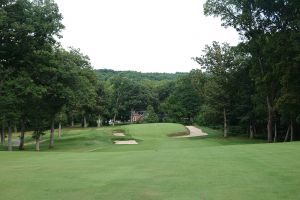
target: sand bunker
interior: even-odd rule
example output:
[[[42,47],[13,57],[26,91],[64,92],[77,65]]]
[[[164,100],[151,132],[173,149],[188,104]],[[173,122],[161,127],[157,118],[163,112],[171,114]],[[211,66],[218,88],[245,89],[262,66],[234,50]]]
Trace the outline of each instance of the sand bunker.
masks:
[[[193,126],[186,126],[186,128],[188,128],[190,132],[190,134],[185,136],[179,136],[175,138],[183,138],[198,137],[207,136],[208,134],[203,132],[202,130]]]
[[[114,136],[121,137],[125,136],[125,134],[123,133],[113,133]]]
[[[130,140],[124,141],[126,140],[122,141],[119,141],[117,140],[113,142],[118,145],[134,145],[139,144],[134,140]]]

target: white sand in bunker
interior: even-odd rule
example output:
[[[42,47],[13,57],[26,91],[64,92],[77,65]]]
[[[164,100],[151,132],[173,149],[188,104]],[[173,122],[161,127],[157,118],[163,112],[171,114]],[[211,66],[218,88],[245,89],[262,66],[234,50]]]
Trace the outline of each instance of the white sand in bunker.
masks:
[[[124,141],[126,140],[122,141],[119,141],[117,140],[113,142],[118,145],[134,145],[139,144],[134,140],[130,140]]]
[[[208,134],[203,132],[202,130],[193,126],[186,126],[187,129],[188,127],[190,134],[188,135],[175,137],[178,138],[183,138],[198,137],[207,136]]]
[[[121,137],[125,136],[125,134],[123,133],[113,133],[114,136]]]

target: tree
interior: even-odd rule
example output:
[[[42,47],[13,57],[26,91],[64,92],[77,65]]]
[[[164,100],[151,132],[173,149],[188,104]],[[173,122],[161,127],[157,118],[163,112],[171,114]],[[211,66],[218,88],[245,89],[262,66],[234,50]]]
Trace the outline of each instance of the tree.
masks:
[[[70,48],[67,58],[66,64],[64,65],[73,67],[73,71],[71,76],[75,76],[76,78],[75,82],[71,85],[73,86],[71,98],[67,106],[68,112],[71,112],[72,118],[75,113],[81,115],[83,127],[87,127],[87,116],[96,105],[96,99],[97,95],[96,91],[97,89],[98,81],[97,77],[95,73],[92,69],[88,56],[82,54],[79,49]]]
[[[290,33],[295,33],[299,32],[299,10],[300,6],[299,2],[291,0],[283,1],[242,1],[228,0],[224,1],[218,0],[208,0],[204,6],[204,13],[207,15],[211,15],[221,17],[224,26],[232,26],[237,30],[244,39],[253,60],[252,71],[252,76],[255,80],[257,92],[263,93],[265,97],[268,116],[267,122],[268,140],[269,142],[273,141],[273,124],[276,100],[279,94],[280,85],[278,81],[280,77],[276,62],[274,60],[274,45],[277,41],[275,35],[281,33],[287,36]]]
[[[298,44],[300,43],[300,33],[292,33],[288,34],[276,34],[276,40],[279,44],[275,45],[276,49],[274,54],[274,59],[277,59],[277,66],[281,69],[279,73],[281,78],[280,80],[281,86],[280,92],[280,96],[277,100],[275,106],[281,116],[282,120],[288,127],[291,133],[290,136],[290,141],[294,141],[294,135],[293,131],[294,129],[294,125],[298,122],[299,124],[300,112],[300,96],[299,92],[300,88],[300,81],[298,77],[300,76],[299,64],[300,58],[300,49]]]
[[[20,115],[18,108],[19,101],[17,96],[16,93],[12,93],[11,91],[13,91],[15,87],[19,84],[13,79],[14,80],[5,81],[0,90],[1,91],[0,98],[0,113],[2,113],[2,118],[3,122],[2,126],[4,126],[4,121],[6,122],[8,129],[8,151],[12,151],[12,128],[15,124]],[[2,139],[2,140],[4,144],[4,139]],[[4,137],[4,136],[5,135],[1,136]]]
[[[105,82],[101,81],[98,82],[96,93],[97,91],[97,96],[96,105],[93,110],[96,115],[97,121],[97,127],[101,127],[102,123],[103,125],[103,120],[109,120],[111,116],[109,111],[110,109],[111,101],[111,97],[109,93],[109,89],[107,84]]]
[[[205,85],[205,102],[207,102],[207,106],[211,106],[211,110],[218,111],[219,116],[223,116],[224,132],[224,137],[228,137],[228,112],[230,112],[232,108],[231,103],[232,85],[230,80],[231,78],[231,73],[234,69],[235,54],[232,48],[226,43],[221,45],[217,42],[213,42],[212,46],[206,46],[204,50],[204,56],[194,58],[195,61],[199,63],[202,67],[206,69],[209,74],[211,74],[208,80],[209,80]]]
[[[36,74],[39,70],[36,65],[35,58],[37,52],[46,51],[51,51],[56,42],[55,37],[60,37],[59,33],[63,26],[60,22],[62,18],[54,1],[50,0],[41,1],[37,0],[33,1],[23,0],[11,0],[9,1],[2,1],[0,8],[0,44],[0,60],[1,72],[6,74],[4,80],[3,78],[4,85],[11,84],[15,85],[14,87],[10,87],[9,92],[5,94],[13,97],[14,94],[17,101],[10,100],[18,109],[19,113],[15,119],[14,125],[17,120],[21,120],[23,125],[27,119],[29,107],[33,108],[37,105],[31,105],[38,98],[40,98],[42,93],[45,92],[43,85],[36,81],[37,77]],[[18,113],[13,109],[8,110],[10,111],[3,112],[5,116],[9,116],[7,112]],[[21,139],[23,140],[23,136],[24,132],[22,131]],[[9,124],[12,124],[11,119],[9,119]],[[8,100],[7,97],[3,96],[4,99]],[[24,144],[22,140],[20,144]],[[21,145],[20,149],[24,149]]]
[[[47,87],[47,94],[44,98],[44,102],[48,102],[48,112],[51,122],[51,127],[50,142],[49,147],[53,149],[54,141],[54,127],[55,117],[60,113],[62,113],[66,106],[74,105],[83,112],[95,103],[95,99],[96,95],[95,88],[96,79],[94,74],[86,57],[77,50],[71,49],[69,52],[62,49],[56,49],[51,56],[45,56],[45,65],[49,65],[45,69],[44,73],[39,75],[39,77],[44,77],[43,80],[45,80],[43,84]],[[39,63],[43,63],[41,59]]]
[[[197,114],[198,114],[201,103],[201,97],[199,93],[197,91],[192,83],[191,77],[190,76],[186,76],[178,79],[177,84],[176,82],[174,90],[162,105],[162,108],[166,114],[168,120],[175,122],[192,123],[193,123]]]
[[[123,121],[126,121],[130,119],[130,112],[133,110],[145,110],[148,104],[149,105],[150,105],[152,100],[154,99],[149,89],[143,85],[137,82],[124,77],[118,76],[114,76],[116,77],[113,77],[109,80],[111,84],[112,88],[111,89],[113,93],[112,96],[112,105],[113,117],[113,121],[114,123],[118,116],[118,118]]]
[[[159,120],[157,115],[154,110],[153,106],[149,105],[148,104],[145,117],[144,121],[145,119],[145,122],[150,123],[157,123]]]

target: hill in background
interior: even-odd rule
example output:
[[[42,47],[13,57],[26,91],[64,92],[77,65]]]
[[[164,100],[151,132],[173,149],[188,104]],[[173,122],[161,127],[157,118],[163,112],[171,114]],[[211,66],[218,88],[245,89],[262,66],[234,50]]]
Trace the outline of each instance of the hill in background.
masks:
[[[96,70],[95,70],[100,80],[105,81],[109,79],[114,76],[119,75],[123,77],[126,77],[132,80],[139,81],[146,80],[155,81],[172,80],[176,80],[178,77],[189,74],[184,72],[168,73],[146,73],[134,71],[116,71],[109,69],[98,69]]]

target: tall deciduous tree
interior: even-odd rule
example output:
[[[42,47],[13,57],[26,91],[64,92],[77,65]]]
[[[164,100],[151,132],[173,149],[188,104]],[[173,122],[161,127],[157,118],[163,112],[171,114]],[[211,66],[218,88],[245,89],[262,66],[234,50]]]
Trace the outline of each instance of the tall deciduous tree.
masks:
[[[231,47],[227,44],[220,45],[218,42],[213,42],[212,46],[206,46],[204,50],[204,56],[194,58],[196,62],[197,62],[211,74],[208,82],[205,87],[205,100],[211,108],[219,113],[219,116],[222,116],[223,120],[224,128],[224,137],[228,137],[228,112],[232,111],[231,100],[232,90],[231,73],[234,69],[235,54]]]
[[[38,52],[43,52],[52,51],[52,47],[57,43],[55,37],[60,37],[59,33],[63,26],[60,21],[61,21],[62,17],[59,12],[56,3],[52,0],[44,0],[46,1],[36,0],[32,1],[26,0],[12,0],[8,1],[1,1],[0,12],[0,44],[0,64],[2,66],[3,71],[6,75],[3,81],[7,84],[12,83],[16,85],[10,89],[9,94],[17,96],[16,101],[10,101],[18,107],[19,115],[17,120],[23,121],[28,120],[28,108],[34,108],[38,105],[34,105],[33,102],[41,102],[36,99],[41,98],[46,90],[40,82],[38,74],[40,68],[37,67],[38,63],[35,62]],[[14,112],[13,109],[9,112]],[[18,90],[22,91],[21,94]]]
[[[280,78],[278,75],[277,63],[275,63],[273,57],[274,44],[276,43],[275,35],[279,33],[299,32],[299,21],[300,5],[298,1],[291,0],[281,1],[251,1],[221,0],[207,0],[204,6],[204,11],[206,15],[211,15],[221,17],[224,26],[232,26],[240,33],[248,47],[248,51],[250,52],[253,59],[252,75],[255,80],[258,92],[264,94],[265,98],[268,116],[267,122],[268,140],[269,142],[273,141],[273,124],[276,100],[278,97],[278,92],[280,87],[279,82]]]

